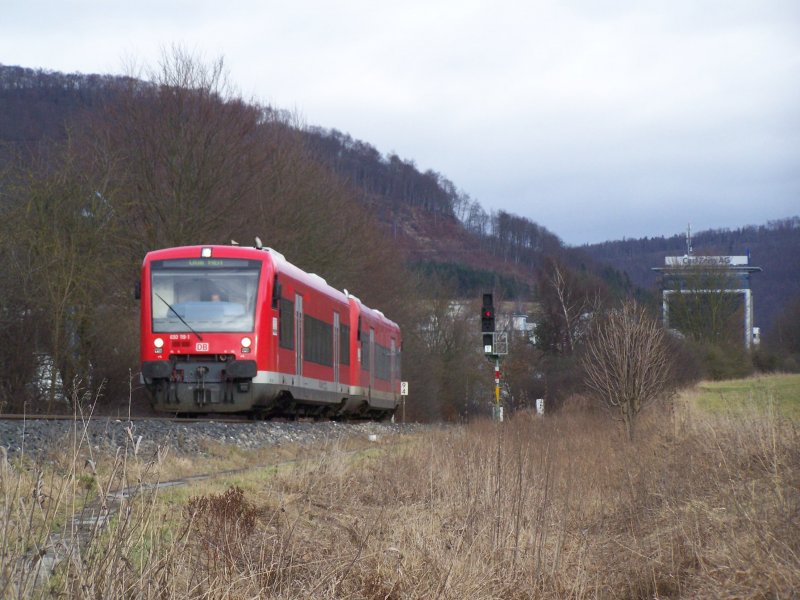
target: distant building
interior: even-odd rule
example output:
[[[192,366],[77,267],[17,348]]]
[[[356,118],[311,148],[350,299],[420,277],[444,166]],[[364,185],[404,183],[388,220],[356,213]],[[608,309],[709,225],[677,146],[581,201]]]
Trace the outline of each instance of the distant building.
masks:
[[[535,303],[529,303],[508,301],[499,303],[496,313],[496,322],[497,330],[506,332],[512,337],[525,337],[529,342],[534,343],[535,339],[536,322],[535,319],[539,312],[539,306]]]
[[[742,323],[742,339],[744,348],[748,349],[759,342],[760,329],[753,326],[753,301],[750,280],[751,274],[762,271],[761,267],[751,266],[749,253],[744,256],[698,256],[693,254],[691,243],[691,230],[687,234],[687,253],[683,256],[666,256],[664,267],[655,267],[651,269],[662,274],[662,317],[665,328],[673,327],[679,331],[686,326],[687,316],[682,314],[673,319],[673,314],[679,306],[696,322],[715,318],[712,298],[740,297],[743,301],[743,306],[737,306],[733,314],[741,313]],[[687,308],[688,295],[692,295],[693,304]]]

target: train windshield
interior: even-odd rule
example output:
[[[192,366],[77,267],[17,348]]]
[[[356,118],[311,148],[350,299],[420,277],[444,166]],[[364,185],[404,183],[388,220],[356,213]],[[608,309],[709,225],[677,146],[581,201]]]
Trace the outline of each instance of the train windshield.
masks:
[[[154,261],[151,265],[151,299],[153,332],[160,333],[186,332],[192,330],[199,332],[253,332],[261,262],[256,260],[202,258]]]

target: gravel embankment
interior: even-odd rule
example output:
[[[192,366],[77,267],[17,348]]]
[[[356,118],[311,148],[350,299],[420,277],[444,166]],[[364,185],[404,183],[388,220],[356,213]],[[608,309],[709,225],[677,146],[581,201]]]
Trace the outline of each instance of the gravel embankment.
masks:
[[[210,442],[234,445],[247,449],[290,444],[311,445],[348,437],[384,436],[414,432],[420,425],[404,425],[388,423],[286,422],[177,422],[165,420],[139,420],[133,421],[96,417],[85,425],[81,422],[33,420],[24,421],[0,421],[0,446],[10,458],[23,453],[28,456],[39,457],[55,452],[71,452],[78,442],[84,447],[90,446],[92,450],[113,452],[119,449],[135,449],[138,455],[154,454],[159,447],[169,447],[171,452],[191,454],[204,454]]]

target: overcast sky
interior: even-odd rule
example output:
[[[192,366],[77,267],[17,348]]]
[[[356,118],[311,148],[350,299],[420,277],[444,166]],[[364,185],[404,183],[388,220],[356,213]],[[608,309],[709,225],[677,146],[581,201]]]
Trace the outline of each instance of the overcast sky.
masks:
[[[443,175],[491,211],[502,209],[533,219],[571,244],[681,233],[691,221],[693,230],[748,225],[800,214],[800,0],[531,0],[527,2],[454,0],[393,1],[151,0],[0,0],[0,62],[4,64],[69,72],[122,73],[131,61],[154,64],[163,49],[177,43],[208,60],[223,56],[232,80],[243,96],[296,112],[306,124],[334,128]]]

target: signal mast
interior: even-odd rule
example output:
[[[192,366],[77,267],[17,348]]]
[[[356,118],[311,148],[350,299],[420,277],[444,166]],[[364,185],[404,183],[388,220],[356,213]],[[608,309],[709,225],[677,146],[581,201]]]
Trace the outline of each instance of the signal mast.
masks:
[[[494,375],[495,385],[495,394],[493,406],[493,421],[503,422],[503,408],[500,403],[500,358],[508,353],[507,333],[496,331],[495,311],[492,293],[484,293],[481,314],[481,328],[484,353],[487,358],[495,363]]]

